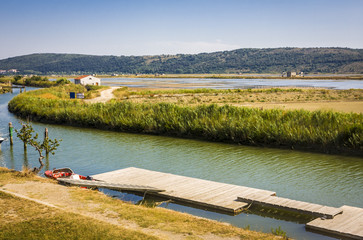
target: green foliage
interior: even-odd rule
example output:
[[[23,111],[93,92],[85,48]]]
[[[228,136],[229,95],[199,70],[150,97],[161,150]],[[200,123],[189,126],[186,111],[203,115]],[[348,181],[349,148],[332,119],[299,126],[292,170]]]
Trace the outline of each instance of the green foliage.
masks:
[[[320,73],[363,73],[363,49],[335,48],[266,48],[264,49],[239,49],[231,51],[216,52],[212,53],[167,55],[145,56],[100,56],[73,54],[33,54],[0,60],[0,69],[4,69],[15,68],[27,74],[52,74],[56,73],[63,74],[110,73],[137,73],[154,74],[159,73],[182,74],[205,73],[280,73],[284,71],[298,71]]]
[[[87,91],[97,90],[105,88],[110,88],[107,86],[103,86],[91,85],[87,85],[84,87],[88,90]]]
[[[36,76],[36,75],[31,77],[25,78],[25,79],[23,83],[27,86],[42,87],[48,87],[55,86],[56,84],[56,82],[51,81],[46,77]]]
[[[114,130],[119,131],[167,135],[181,137],[189,137],[215,141],[249,145],[282,147],[308,149],[316,151],[342,153],[351,151],[357,154],[363,154],[363,115],[352,113],[348,114],[328,111],[311,111],[299,110],[291,111],[274,109],[270,110],[266,109],[235,107],[227,105],[223,106],[211,105],[189,106],[180,106],[168,103],[142,104],[127,102],[119,102],[87,104],[79,100],[45,99],[37,96],[48,91],[61,94],[62,89],[58,87],[39,91],[32,91],[17,96],[10,101],[9,110],[24,118],[29,117],[38,121]]]
[[[44,164],[43,165],[42,159],[44,158],[43,154],[42,154],[44,150],[48,153],[50,153],[54,155],[54,151],[56,150],[59,145],[60,139],[59,141],[56,139],[52,140],[48,138],[44,138],[43,142],[38,141],[38,133],[34,135],[34,130],[31,124],[22,124],[22,128],[18,131],[19,130],[15,129],[18,138],[20,138],[24,143],[25,147],[27,143],[28,144],[35,148],[36,152],[37,150],[39,154],[39,158],[40,168],[36,171],[40,171]]]
[[[33,77],[28,77],[24,79],[20,78],[13,82],[16,84],[37,87],[51,87],[60,85],[64,85],[73,84],[66,78],[61,78],[56,81],[50,81],[47,77],[35,76],[31,76]]]
[[[17,75],[13,77],[14,81],[16,82],[22,79],[22,76],[18,75]]]
[[[272,227],[271,232],[271,233],[278,236],[282,236],[284,240],[285,239],[289,239],[288,238],[286,234],[286,232],[281,229],[281,226],[277,227],[279,228],[273,229]]]
[[[58,80],[57,78],[56,84],[59,85],[69,84],[72,82],[70,81],[66,78],[59,78]]]
[[[23,141],[24,145],[24,148],[26,148],[28,142],[31,140],[32,136],[32,132],[33,132],[31,128],[30,128],[31,126],[26,124],[22,124],[22,128],[19,131],[15,129],[18,138]]]

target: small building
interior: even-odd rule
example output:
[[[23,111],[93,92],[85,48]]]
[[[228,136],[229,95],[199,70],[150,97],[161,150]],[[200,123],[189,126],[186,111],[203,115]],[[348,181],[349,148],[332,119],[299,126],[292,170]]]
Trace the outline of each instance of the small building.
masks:
[[[100,79],[95,77],[91,75],[83,75],[81,76],[80,76],[74,79],[74,83],[76,84],[80,84],[85,86],[86,85],[95,85],[99,86],[101,85],[101,81]]]
[[[19,71],[16,69],[10,69],[6,72],[11,73],[17,73]]]
[[[296,72],[292,72],[288,71],[286,76],[289,77],[295,77],[296,76]]]

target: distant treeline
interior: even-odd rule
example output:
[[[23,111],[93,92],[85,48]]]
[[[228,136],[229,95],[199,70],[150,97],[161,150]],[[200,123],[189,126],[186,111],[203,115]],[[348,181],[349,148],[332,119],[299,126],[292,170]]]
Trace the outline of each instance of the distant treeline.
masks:
[[[69,91],[79,91],[80,85],[62,85],[62,86],[23,93],[13,98],[9,103],[9,110],[19,116],[36,121],[112,130],[117,131],[174,136],[175,137],[193,138],[214,141],[257,146],[268,146],[301,149],[313,151],[341,153],[350,153],[362,156],[363,150],[363,114],[343,113],[324,111],[309,111],[299,110],[291,111],[274,109],[270,110],[264,110],[257,108],[247,108],[241,107],[209,105],[189,106],[179,106],[175,104],[163,103],[148,104],[125,102],[119,102],[88,104],[82,101],[66,99]]]
[[[210,53],[167,55],[143,56],[103,56],[72,54],[54,54],[50,53],[42,54],[34,54],[21,56],[0,60],[0,69],[6,70],[11,69],[19,69],[21,74],[75,74],[96,73],[100,74],[121,73],[134,74],[138,73],[149,74],[187,74],[214,73],[218,74],[229,73],[280,73],[286,71],[292,71],[310,73],[363,73],[363,49],[335,48],[269,48],[265,49],[240,49],[236,50]]]

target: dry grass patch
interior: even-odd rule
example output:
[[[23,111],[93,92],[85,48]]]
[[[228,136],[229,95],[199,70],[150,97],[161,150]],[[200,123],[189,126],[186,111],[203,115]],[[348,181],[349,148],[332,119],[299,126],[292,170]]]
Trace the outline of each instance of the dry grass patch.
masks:
[[[72,213],[65,212],[26,200],[22,199],[0,192],[0,221],[0,239],[88,239],[158,239],[157,237],[148,235],[137,231],[129,230],[124,228]]]
[[[24,183],[28,181],[45,182],[54,182],[53,180],[42,178],[33,173],[31,170],[27,169],[23,169],[23,171],[17,171],[1,167],[0,168],[0,186],[4,186],[5,184],[16,183]]]
[[[128,221],[135,222],[139,227],[157,229],[187,236],[202,236],[211,234],[222,237],[235,237],[243,239],[270,239],[274,238],[273,236],[266,234],[250,231],[235,227],[231,225],[197,217],[182,213],[162,208],[150,208],[143,206],[135,205],[123,202],[117,199],[114,199],[99,192],[94,192],[96,191],[74,189],[72,192],[72,196],[83,203],[85,207],[91,203],[98,203],[98,210],[102,213],[111,211],[113,216],[117,213],[119,219],[123,219]]]
[[[119,101],[128,101],[136,103],[170,103],[185,106],[195,106],[203,104],[210,104],[240,106],[274,108],[275,104],[277,108],[282,106],[288,109],[301,109],[312,110],[325,109],[328,104],[330,109],[337,111],[363,113],[363,89],[337,90],[302,88],[298,89],[294,88],[249,89],[242,90],[240,89],[218,90],[212,89],[182,89],[166,90],[156,89],[152,90],[148,89],[131,89],[124,87],[113,92]],[[340,106],[346,103],[348,104],[353,103],[356,107],[347,109]]]
[[[53,94],[49,93],[45,93],[38,96],[41,98],[48,99],[59,99],[59,97],[58,97]]]

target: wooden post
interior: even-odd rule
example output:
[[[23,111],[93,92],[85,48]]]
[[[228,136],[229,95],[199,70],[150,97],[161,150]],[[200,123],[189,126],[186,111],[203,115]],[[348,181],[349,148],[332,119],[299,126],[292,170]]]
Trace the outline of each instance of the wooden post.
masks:
[[[12,122],[9,122],[9,131],[10,145],[13,145],[13,127]]]
[[[22,88],[20,88],[20,93],[22,93]]]
[[[48,139],[48,130],[49,129],[45,128],[44,137],[44,139]]]
[[[44,140],[48,140],[48,128],[45,128],[44,136]],[[46,150],[46,155],[48,155],[49,154],[48,147]]]

